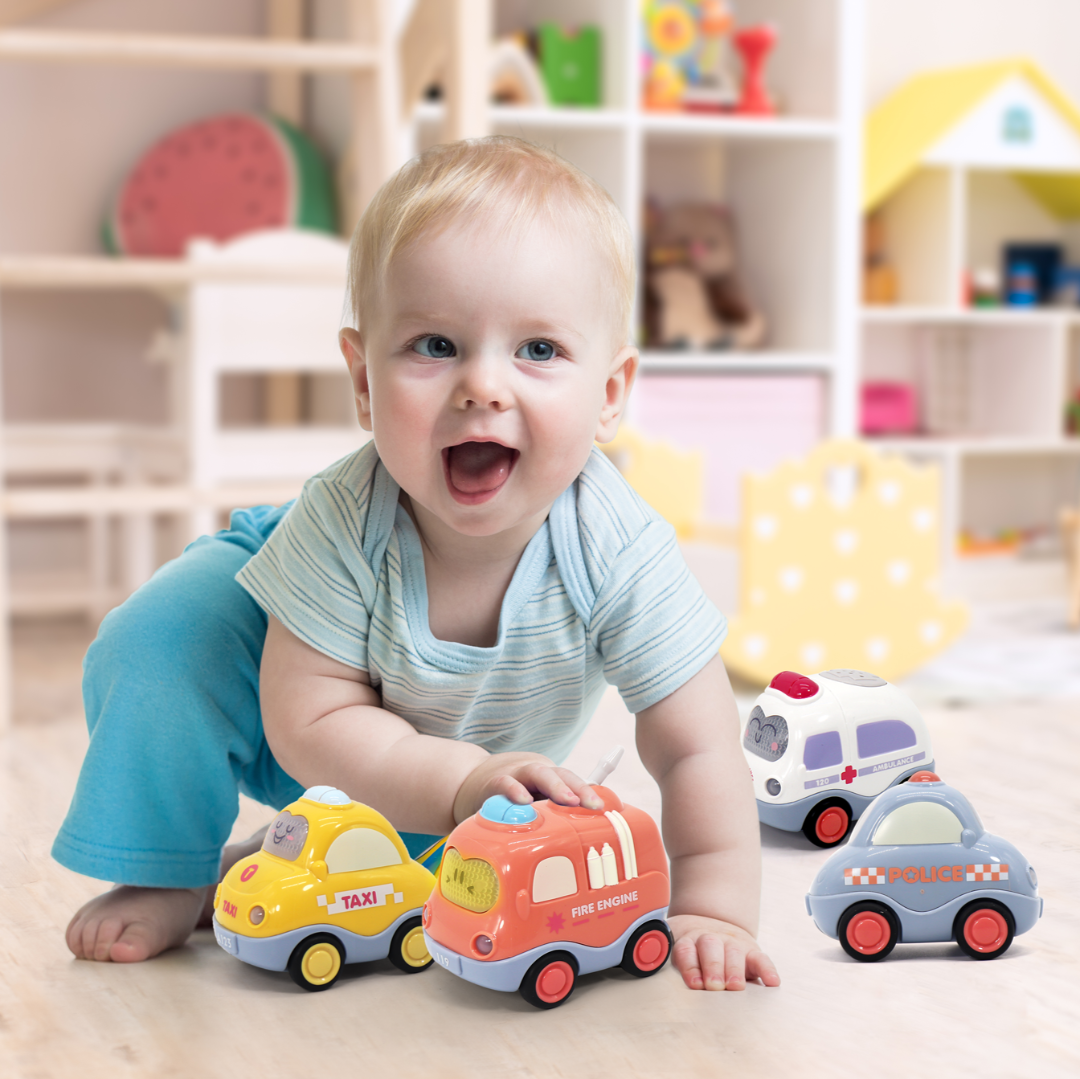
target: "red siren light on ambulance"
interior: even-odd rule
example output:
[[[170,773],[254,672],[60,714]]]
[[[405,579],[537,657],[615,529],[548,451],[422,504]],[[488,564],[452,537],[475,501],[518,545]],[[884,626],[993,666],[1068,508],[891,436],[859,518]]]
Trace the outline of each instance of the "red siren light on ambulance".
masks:
[[[819,692],[819,686],[814,680],[797,672],[789,671],[782,671],[774,677],[769,684],[769,688],[775,689],[793,699],[801,700],[813,697]]]

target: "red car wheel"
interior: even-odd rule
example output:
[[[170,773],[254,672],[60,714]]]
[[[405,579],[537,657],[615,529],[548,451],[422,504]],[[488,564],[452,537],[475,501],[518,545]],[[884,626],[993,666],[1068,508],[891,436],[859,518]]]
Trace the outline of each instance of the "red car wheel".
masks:
[[[549,1009],[560,1005],[570,996],[576,983],[578,965],[573,956],[566,952],[554,952],[540,958],[529,968],[519,987],[519,991],[526,1001],[538,1008]]]
[[[981,960],[996,958],[1005,952],[1011,944],[1015,931],[1015,921],[1010,911],[1002,904],[993,899],[973,902],[961,910],[954,925],[954,934],[958,944],[964,952],[973,958]]]
[[[872,962],[880,960],[889,954],[899,939],[899,925],[893,912],[883,904],[867,902],[853,905],[844,912],[838,924],[838,937],[845,952],[853,958],[862,962]]]

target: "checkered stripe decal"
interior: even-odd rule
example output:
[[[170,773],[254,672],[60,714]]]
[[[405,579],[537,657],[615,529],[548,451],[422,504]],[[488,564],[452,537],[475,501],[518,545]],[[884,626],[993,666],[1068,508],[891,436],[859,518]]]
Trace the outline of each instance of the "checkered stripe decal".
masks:
[[[844,885],[859,885],[886,884],[886,869],[879,867],[853,867],[844,869]]]
[[[1009,879],[1008,864],[968,864],[966,868],[966,882],[994,882]]]

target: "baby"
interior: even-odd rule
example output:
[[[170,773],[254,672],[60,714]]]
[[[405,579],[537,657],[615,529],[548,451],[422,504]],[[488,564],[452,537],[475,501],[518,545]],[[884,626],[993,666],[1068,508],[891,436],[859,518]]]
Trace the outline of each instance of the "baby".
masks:
[[[357,327],[339,335],[368,444],[311,480],[292,509],[235,513],[230,530],[199,541],[107,619],[87,658],[85,692],[91,742],[71,809],[53,851],[74,870],[124,883],[87,904],[68,926],[68,945],[78,957],[134,962],[181,942],[206,915],[210,891],[222,871],[258,844],[258,838],[220,852],[237,813],[237,789],[278,808],[312,784],[332,784],[385,813],[415,853],[471,814],[491,795],[598,806],[592,788],[559,764],[577,741],[609,681],[636,715],[636,747],[662,792],[664,838],[671,862],[673,961],[689,988],[742,989],[748,978],[778,985],[775,967],[755,942],[759,885],[758,819],[738,739],[740,723],[718,650],[725,624],[686,569],[670,526],[638,498],[593,444],[613,438],[636,373],[637,352],[628,342],[635,265],[629,229],[603,189],[557,156],[515,139],[497,137],[433,148],[403,168],[377,194],[357,227],[350,256],[351,300]]]

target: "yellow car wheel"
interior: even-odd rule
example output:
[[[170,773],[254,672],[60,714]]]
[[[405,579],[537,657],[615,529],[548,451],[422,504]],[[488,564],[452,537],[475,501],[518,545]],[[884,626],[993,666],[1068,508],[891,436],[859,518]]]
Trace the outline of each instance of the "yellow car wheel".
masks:
[[[418,915],[403,922],[394,935],[388,959],[399,969],[406,973],[416,973],[432,965],[433,959],[429,952],[423,935],[421,919]]]
[[[303,989],[314,992],[330,988],[339,977],[344,960],[345,951],[339,940],[330,934],[317,934],[303,940],[294,950],[287,965],[287,970],[294,981]]]

